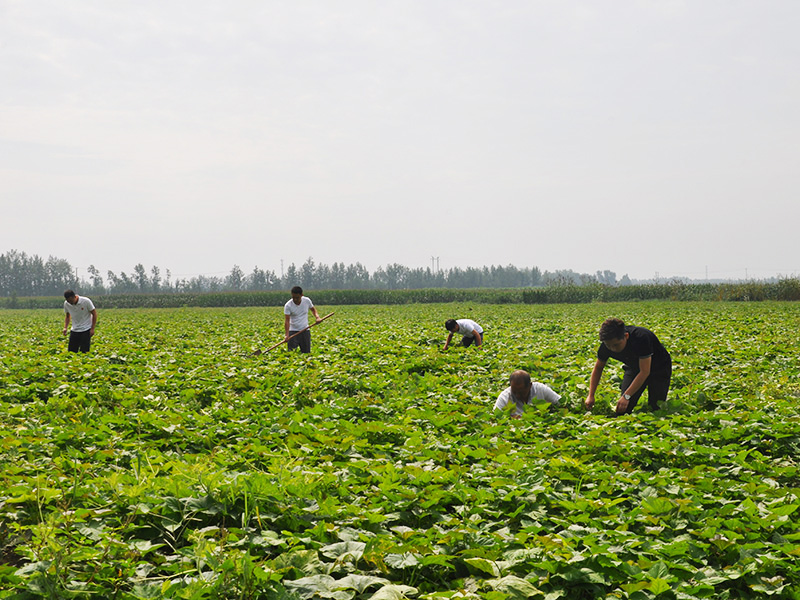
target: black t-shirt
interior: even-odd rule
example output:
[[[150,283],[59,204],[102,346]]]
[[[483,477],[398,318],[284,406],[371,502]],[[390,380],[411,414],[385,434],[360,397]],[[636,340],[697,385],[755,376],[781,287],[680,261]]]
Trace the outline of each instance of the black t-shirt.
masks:
[[[619,353],[610,351],[604,344],[600,345],[597,354],[598,359],[606,362],[609,358],[613,358],[624,363],[626,370],[639,371],[639,359],[651,357],[651,372],[658,372],[663,371],[671,367],[671,357],[654,333],[645,328],[633,326],[625,326],[625,330],[629,335],[625,348]]]

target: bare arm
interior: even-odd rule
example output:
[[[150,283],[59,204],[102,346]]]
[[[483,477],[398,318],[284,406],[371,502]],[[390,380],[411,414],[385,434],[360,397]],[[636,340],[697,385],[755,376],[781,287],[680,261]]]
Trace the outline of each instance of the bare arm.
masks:
[[[589,391],[587,399],[585,402],[585,407],[590,411],[595,403],[595,393],[600,381],[602,373],[607,362],[597,359],[592,371],[590,379]]]
[[[289,335],[290,327],[290,315],[285,315],[285,340],[288,339]]]
[[[322,320],[321,319],[319,315],[315,306],[313,306],[312,305],[311,310],[315,318],[317,323],[318,323]]]
[[[477,346],[482,346],[482,336],[479,332],[475,331],[473,331],[473,335],[475,339],[475,342]]]
[[[639,372],[620,398],[617,403],[616,410],[616,414],[623,414],[627,409],[629,402],[625,397],[625,395],[632,395],[638,391],[643,385],[646,380],[649,376],[651,368],[651,357],[639,358]]]
[[[70,313],[66,312],[65,317],[65,319],[63,331],[63,335],[67,334],[71,319],[71,317]]]
[[[446,350],[447,350],[452,339],[454,333],[450,332],[446,340],[446,342],[443,349]]]
[[[95,309],[91,311],[92,319],[92,321],[90,331],[90,336],[93,336],[95,332],[95,329],[98,318],[96,309]]]

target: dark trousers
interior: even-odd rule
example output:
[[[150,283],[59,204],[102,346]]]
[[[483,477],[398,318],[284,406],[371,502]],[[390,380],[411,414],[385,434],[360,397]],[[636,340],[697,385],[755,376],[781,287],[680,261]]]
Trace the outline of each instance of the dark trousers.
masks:
[[[469,347],[471,345],[476,342],[476,339],[472,336],[463,336],[461,341],[461,345],[465,347]],[[484,333],[480,333],[481,338],[481,342],[483,343],[484,337]]]
[[[311,334],[310,330],[306,330],[301,333],[287,342],[288,351],[299,347],[301,353],[310,353],[311,349]],[[289,335],[291,336],[298,332],[290,330]]]
[[[90,348],[91,338],[90,330],[85,330],[87,331],[77,332],[71,331],[69,336],[68,349],[69,352],[88,352]]]
[[[671,379],[672,368],[670,364],[666,369],[662,369],[655,373],[651,372],[640,389],[632,395],[627,407],[626,414],[630,414],[637,404],[644,391],[648,389],[648,404],[650,409],[654,411],[659,408],[659,402],[664,403],[666,401]],[[626,391],[639,372],[627,369],[625,369],[623,378],[620,389],[623,394]]]

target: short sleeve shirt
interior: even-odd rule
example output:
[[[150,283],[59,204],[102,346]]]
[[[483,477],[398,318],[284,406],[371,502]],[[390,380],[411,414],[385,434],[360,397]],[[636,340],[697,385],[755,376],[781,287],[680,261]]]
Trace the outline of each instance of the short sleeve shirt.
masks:
[[[474,337],[474,331],[481,335],[483,332],[483,328],[474,321],[470,319],[459,319],[455,321],[459,327],[458,333],[463,336],[468,337]]]
[[[301,331],[309,326],[308,319],[308,311],[314,306],[310,298],[303,296],[299,304],[295,304],[291,298],[284,306],[284,314],[290,316],[290,331]]]
[[[95,310],[95,306],[90,299],[80,295],[75,305],[65,301],[64,306],[65,313],[69,314],[71,319],[71,331],[77,333],[91,330],[92,318],[91,312]]]
[[[597,358],[605,363],[609,358],[613,358],[623,363],[626,370],[639,371],[639,359],[651,357],[651,372],[659,372],[671,367],[671,358],[669,354],[653,332],[645,328],[633,326],[626,326],[625,330],[629,335],[625,348],[620,352],[613,352],[607,348],[605,344],[601,344],[597,353]]]
[[[503,391],[498,397],[494,407],[495,410],[502,410],[511,405],[515,405],[513,415],[522,415],[525,404],[531,404],[533,399],[545,400],[549,402],[554,406],[558,406],[561,396],[554,391],[547,385],[537,382],[533,382],[527,399],[518,399],[512,394],[510,386]]]

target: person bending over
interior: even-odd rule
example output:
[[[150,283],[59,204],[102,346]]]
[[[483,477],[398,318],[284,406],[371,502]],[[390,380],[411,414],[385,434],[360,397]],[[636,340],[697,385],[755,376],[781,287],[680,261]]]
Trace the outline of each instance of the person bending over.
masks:
[[[615,409],[617,415],[628,414],[633,411],[645,389],[648,389],[648,402],[650,410],[657,410],[660,403],[666,402],[672,371],[671,356],[653,332],[645,328],[627,325],[622,320],[615,318],[609,318],[601,325],[599,336],[601,343],[597,353],[597,359],[591,374],[588,397],[585,403],[586,409],[591,410],[595,403],[595,393],[608,359],[612,358],[623,363],[624,375],[620,388],[621,394]]]
[[[533,399],[545,400],[551,404],[551,408],[558,407],[561,396],[555,392],[547,385],[532,381],[529,373],[523,370],[516,370],[509,377],[509,386],[498,397],[494,406],[494,410],[504,410],[511,406],[511,418],[520,418],[524,411],[524,406],[532,404]]]

